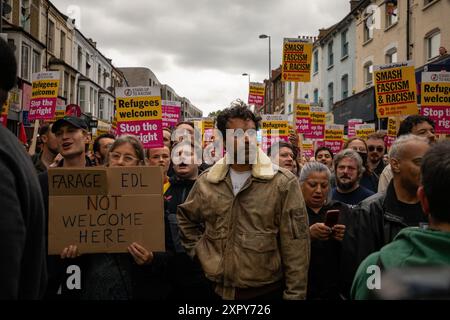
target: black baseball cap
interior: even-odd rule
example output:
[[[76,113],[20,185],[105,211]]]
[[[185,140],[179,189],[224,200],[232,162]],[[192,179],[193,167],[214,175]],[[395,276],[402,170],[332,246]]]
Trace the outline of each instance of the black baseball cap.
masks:
[[[52,132],[55,133],[60,129],[63,125],[68,124],[77,128],[82,129],[88,130],[88,126],[85,120],[76,117],[70,116],[66,116],[63,118],[58,120],[53,124],[52,128]]]

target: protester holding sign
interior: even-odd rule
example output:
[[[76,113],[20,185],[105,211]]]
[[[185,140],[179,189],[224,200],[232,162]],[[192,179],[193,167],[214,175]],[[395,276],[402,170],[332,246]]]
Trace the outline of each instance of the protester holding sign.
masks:
[[[52,127],[52,131],[55,135],[58,143],[58,148],[63,159],[59,162],[58,166],[68,168],[82,168],[92,166],[91,161],[86,156],[86,150],[85,146],[89,141],[88,127],[86,122],[82,119],[69,116],[55,122]],[[47,264],[49,277],[49,281],[46,294],[46,298],[53,299],[55,298],[61,284],[63,285],[61,290],[63,297],[68,293],[64,284],[66,283],[65,278],[67,277],[66,270],[70,264],[78,265],[81,261],[64,262],[57,256],[52,256],[48,255]],[[39,178],[48,220],[49,204],[49,190],[48,171],[39,174]],[[76,248],[71,246],[64,249],[61,253],[61,258],[75,258],[79,255]]]
[[[82,270],[84,277],[81,299],[86,300],[128,300],[133,298],[133,277],[134,271],[132,267],[132,261],[140,259],[137,256],[142,248],[138,243],[132,243],[128,249],[131,255],[124,253],[113,253],[115,254],[101,253],[93,254],[85,256],[87,262]],[[145,166],[145,153],[142,144],[136,137],[129,135],[123,135],[114,141],[111,145],[105,161],[106,167],[127,166]]]

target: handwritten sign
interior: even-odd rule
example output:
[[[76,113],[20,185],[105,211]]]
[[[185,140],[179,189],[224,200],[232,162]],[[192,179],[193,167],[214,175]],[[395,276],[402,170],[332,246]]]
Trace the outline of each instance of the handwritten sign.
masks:
[[[49,170],[49,215],[48,254],[60,254],[64,248],[70,245],[76,245],[81,253],[114,253],[127,252],[127,248],[131,243],[136,241],[150,251],[164,251],[164,226],[162,188],[162,172],[160,167],[116,167],[112,168],[95,168],[77,169],[57,168]]]

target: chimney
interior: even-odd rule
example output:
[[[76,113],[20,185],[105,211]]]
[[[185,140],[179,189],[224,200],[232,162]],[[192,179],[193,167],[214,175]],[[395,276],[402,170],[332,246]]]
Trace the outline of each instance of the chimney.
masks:
[[[358,0],[350,0],[350,4],[351,10],[352,11],[358,6],[360,1]]]

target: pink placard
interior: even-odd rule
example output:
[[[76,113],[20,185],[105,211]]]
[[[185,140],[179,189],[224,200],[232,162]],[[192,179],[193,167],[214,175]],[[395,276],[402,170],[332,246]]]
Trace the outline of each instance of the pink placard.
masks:
[[[251,94],[249,94],[248,103],[248,104],[263,105],[264,103],[264,96],[257,95]]]
[[[348,137],[349,139],[356,136],[356,132],[355,125],[357,124],[361,124],[363,123],[362,119],[351,119],[349,120],[348,121]]]
[[[46,120],[50,120],[54,118],[57,102],[57,98],[39,98],[35,99],[32,99],[31,102],[29,114],[29,121],[33,121],[37,119]]]
[[[141,141],[145,149],[152,148],[156,148],[163,147],[162,120],[144,120],[142,121],[133,121],[121,122],[117,124],[117,131],[118,135],[127,134],[135,135]]]
[[[311,124],[311,129],[309,133],[310,134],[305,134],[305,138],[310,139],[324,139],[324,133],[325,125],[323,124]]]
[[[305,158],[310,158],[314,157],[314,150],[310,149],[302,149],[302,152],[303,156],[307,157]]]
[[[162,104],[162,124],[163,128],[171,128],[175,126],[179,121],[181,111],[181,107],[179,106],[171,106]]]
[[[450,106],[421,106],[421,115],[426,115],[435,122],[435,133],[440,134],[450,134]]]
[[[306,135],[310,134],[311,128],[311,119],[308,117],[300,117],[296,118],[296,123],[297,133],[301,133]]]
[[[335,154],[336,154],[342,150],[343,145],[343,141],[337,141],[325,140],[324,142],[324,146],[330,148],[334,155]]]

